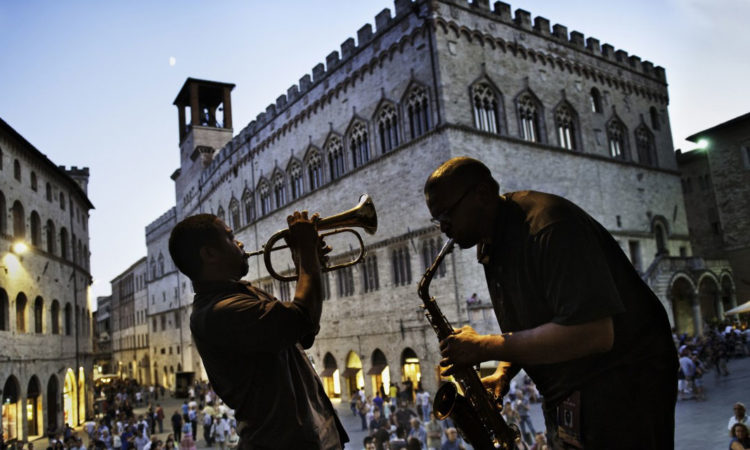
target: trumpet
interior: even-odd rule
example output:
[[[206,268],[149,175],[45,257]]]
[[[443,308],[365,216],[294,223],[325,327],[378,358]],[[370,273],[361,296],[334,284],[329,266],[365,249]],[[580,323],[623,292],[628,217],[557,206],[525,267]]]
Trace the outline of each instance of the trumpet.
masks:
[[[320,238],[340,233],[350,233],[354,235],[359,243],[360,247],[358,256],[349,262],[336,265],[323,267],[322,272],[334,271],[357,264],[365,255],[364,244],[361,235],[351,227],[361,228],[368,234],[374,234],[377,229],[377,216],[373,201],[368,194],[363,194],[355,207],[335,215],[320,219],[314,223],[316,230],[334,230],[329,232],[320,234]],[[262,248],[253,252],[247,252],[248,257],[262,255],[267,270],[272,277],[281,281],[295,281],[299,276],[284,276],[277,273],[272,266],[271,253],[288,247],[287,245],[273,246],[277,241],[287,236],[289,229],[282,229],[273,234]]]

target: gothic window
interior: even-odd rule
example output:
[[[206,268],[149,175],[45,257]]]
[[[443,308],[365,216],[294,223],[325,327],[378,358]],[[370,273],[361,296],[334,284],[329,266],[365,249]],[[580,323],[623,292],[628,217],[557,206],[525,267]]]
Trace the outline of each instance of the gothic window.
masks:
[[[308,172],[310,191],[314,190],[323,185],[323,167],[319,151],[316,149],[312,149],[308,154],[306,161],[307,171]]]
[[[649,166],[657,166],[657,161],[653,135],[643,124],[636,129],[635,133],[636,147],[638,155],[638,159],[640,163]]]
[[[574,110],[567,103],[563,103],[555,110],[555,119],[558,138],[560,147],[571,150],[577,149],[578,141],[576,134],[577,124],[577,116]]]
[[[45,190],[46,200],[50,202],[52,201],[52,189],[50,183],[46,183],[45,188]]]
[[[276,172],[273,178],[273,184],[274,196],[276,208],[279,208],[286,204],[286,189],[284,177],[281,172]]]
[[[654,235],[656,243],[657,251],[657,256],[662,255],[668,255],[669,253],[666,245],[667,239],[666,226],[662,218],[656,218],[653,222],[652,228]]]
[[[46,248],[48,253],[54,254],[55,246],[55,238],[56,240],[55,232],[55,228],[54,224],[52,220],[48,220],[46,224]]]
[[[422,254],[424,270],[426,271],[433,263],[443,245],[442,239],[438,237],[438,238],[429,239],[424,241],[422,247]],[[446,273],[446,263],[445,260],[440,265],[435,273],[435,277],[443,277]]]
[[[7,229],[6,202],[4,194],[0,190],[0,234],[3,235],[7,233]]]
[[[602,113],[603,109],[602,110],[602,105],[601,94],[597,88],[592,88],[590,92],[590,101],[591,111],[595,113]]]
[[[359,121],[352,126],[349,136],[350,148],[352,156],[352,160],[354,168],[358,167],[365,164],[369,161],[370,157],[367,128],[363,122]]]
[[[354,284],[353,271],[351,266],[344,268],[336,271],[337,276],[338,292],[338,297],[345,297],[350,296],[354,294]]]
[[[406,101],[407,112],[411,137],[416,138],[427,132],[430,128],[430,117],[429,100],[424,87],[419,86],[415,86],[408,94]]]
[[[65,197],[63,192],[60,192],[59,198],[60,208],[63,210],[65,210]]]
[[[58,300],[53,300],[51,307],[51,328],[52,334],[60,334],[60,322],[59,324],[60,316],[60,308]]]
[[[4,289],[0,288],[0,330],[7,331],[9,330],[9,302],[7,294]]]
[[[254,195],[250,191],[246,189],[243,194],[242,201],[244,206],[245,212],[246,223],[252,223],[255,219]]]
[[[608,147],[609,145],[610,156],[617,159],[625,160],[627,159],[626,136],[626,130],[624,125],[617,117],[611,119],[607,127]]]
[[[283,301],[288,301],[291,299],[290,295],[291,291],[289,282],[282,282],[284,281],[280,282],[280,300]]]
[[[523,93],[518,97],[517,102],[518,113],[520,128],[520,134],[523,139],[532,142],[543,142],[541,131],[541,106],[532,94],[528,91]]]
[[[14,237],[20,239],[25,238],[25,224],[24,209],[22,205],[19,201],[15,201],[12,209],[13,223],[14,227],[13,234]]]
[[[216,216],[223,222],[226,223],[225,216],[225,212],[222,206],[219,206],[217,210]]]
[[[72,335],[72,323],[73,319],[72,316],[73,312],[72,311],[72,306],[68,302],[65,307],[64,315],[65,325],[65,335],[69,336]]]
[[[411,273],[409,249],[406,245],[392,250],[392,263],[393,281],[395,286],[407,285],[411,283]]]
[[[31,243],[33,246],[38,247],[41,243],[41,221],[39,216],[36,211],[32,211],[30,218]]]
[[[330,289],[329,272],[326,272],[322,274],[322,300],[326,300],[330,298]]]
[[[231,225],[234,230],[238,230],[241,227],[239,203],[236,198],[232,197],[229,204],[229,213],[231,221]]]
[[[332,181],[339,178],[344,174],[345,169],[344,158],[345,157],[341,140],[336,136],[331,136],[326,145],[326,151],[328,155],[329,163],[329,168]]]
[[[474,85],[471,90],[474,116],[475,127],[480,130],[495,133],[499,133],[498,118],[498,101],[494,89],[486,82],[481,82]]]
[[[38,334],[43,333],[43,311],[44,303],[42,297],[38,296],[35,300],[34,305],[34,332]]]
[[[38,189],[38,185],[36,173],[33,170],[30,175],[31,187],[32,190],[36,192]]]
[[[303,184],[302,169],[301,165],[298,160],[293,160],[289,165],[288,170],[288,174],[290,181],[291,192],[292,200],[299,198],[303,193]]]
[[[165,272],[164,258],[163,254],[160,253],[158,259],[158,270],[159,276],[163,276]]]
[[[379,285],[377,261],[376,255],[369,255],[364,260],[362,265],[361,265],[363,277],[363,285],[365,293],[377,290],[379,289]]]
[[[376,116],[376,120],[378,124],[378,130],[381,147],[381,152],[384,154],[393,149],[399,145],[398,129],[397,114],[395,108],[390,104],[385,104],[378,112]]]
[[[261,209],[261,215],[265,215],[271,212],[271,195],[270,188],[268,184],[265,180],[262,180],[258,188],[259,193],[260,197]]]
[[[16,330],[18,333],[22,333],[26,332],[26,319],[27,299],[24,293],[20,292],[16,298]]]
[[[22,179],[20,162],[16,159],[14,161],[14,177],[19,183]]]
[[[68,235],[67,231],[65,227],[61,227],[60,232],[60,248],[61,250],[60,255],[63,259],[67,259],[68,257]]]
[[[652,106],[649,110],[650,119],[651,123],[651,128],[654,130],[659,130],[660,128],[660,123],[659,116],[658,112],[656,108]]]
[[[76,250],[76,245],[77,239],[75,233],[72,233],[71,240],[72,261],[77,264],[78,262],[78,254]]]

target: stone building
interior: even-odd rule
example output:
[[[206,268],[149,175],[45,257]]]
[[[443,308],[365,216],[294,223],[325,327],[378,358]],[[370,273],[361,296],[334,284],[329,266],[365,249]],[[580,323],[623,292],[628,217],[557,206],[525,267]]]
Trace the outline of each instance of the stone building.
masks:
[[[112,323],[111,302],[112,296],[97,296],[97,308],[92,315],[93,329],[93,356],[94,372],[93,377],[95,381],[103,374],[113,374],[113,368],[112,359],[113,355],[112,348]]]
[[[89,211],[93,206],[87,196],[88,168],[57,166],[8,124],[0,118],[0,265],[0,393],[2,400],[2,431],[5,442],[24,442],[43,435],[50,429],[60,429],[64,423],[79,425],[90,415],[93,400],[92,379],[91,300],[87,291],[91,283],[88,226]]]
[[[142,384],[150,384],[150,362],[148,328],[146,307],[147,287],[146,282],[147,262],[144,256],[126,270],[111,281],[112,291],[111,301],[112,317],[112,358],[114,372],[122,378],[132,378]]]
[[[727,259],[731,267],[732,276],[724,276],[710,280],[710,290],[718,293],[722,300],[712,312],[717,317],[722,318],[725,310],[750,300],[750,114],[745,114],[690,136],[688,140],[698,143],[703,140],[705,148],[677,154],[677,159],[682,175],[683,191],[685,196],[693,249],[706,257]]]
[[[261,247],[294,210],[308,209],[328,216],[353,206],[364,191],[373,197],[379,218],[378,233],[363,236],[368,257],[356,267],[329,273],[325,278],[326,301],[320,333],[309,352],[330,396],[348,398],[353,388],[363,385],[369,395],[380,385],[418,379],[432,393],[437,385],[438,340],[421,312],[415,284],[444,241],[433,226],[421,192],[425,178],[441,161],[463,154],[485,161],[500,180],[502,191],[533,189],[561,195],[579,204],[611,232],[657,294],[679,330],[700,330],[700,313],[688,321],[674,310],[681,298],[671,290],[688,266],[703,275],[708,263],[691,252],[685,208],[670,130],[666,76],[662,68],[559,24],[550,27],[550,21],[500,2],[447,0],[425,1],[396,0],[394,11],[386,9],[348,40],[278,98],[236,134],[232,126],[231,84],[188,78],[174,102],[178,109],[180,166],[174,173],[177,205],[147,228],[149,262],[167,255],[165,241],[170,227],[186,216],[202,212],[215,213],[231,226],[248,250]],[[456,251],[449,257],[430,288],[454,327],[470,323],[485,332],[498,330],[489,302],[482,270],[476,264],[475,251]],[[180,320],[185,323],[193,293],[189,281],[165,261],[164,270],[151,275],[148,288],[151,300],[186,310]],[[251,260],[248,278],[287,301],[295,286],[271,279],[260,260]],[[333,263],[347,259],[357,250],[343,236],[331,237]],[[192,359],[188,366],[204,375],[183,330],[176,339]],[[290,272],[289,258],[279,256],[276,271]],[[475,291],[485,302],[468,306],[465,298]],[[720,273],[722,261],[711,266]]]

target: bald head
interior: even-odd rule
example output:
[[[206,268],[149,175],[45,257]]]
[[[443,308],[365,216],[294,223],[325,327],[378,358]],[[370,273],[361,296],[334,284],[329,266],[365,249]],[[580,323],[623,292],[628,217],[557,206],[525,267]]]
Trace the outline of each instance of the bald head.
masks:
[[[479,184],[486,183],[493,193],[499,193],[499,186],[497,182],[493,177],[489,169],[481,161],[463,156],[453,158],[440,165],[428,178],[423,189],[425,194],[436,193],[441,194],[456,190],[461,191],[475,186]]]

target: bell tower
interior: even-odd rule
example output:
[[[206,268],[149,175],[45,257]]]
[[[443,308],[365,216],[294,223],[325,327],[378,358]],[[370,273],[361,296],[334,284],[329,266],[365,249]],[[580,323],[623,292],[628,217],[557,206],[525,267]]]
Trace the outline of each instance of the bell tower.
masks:
[[[186,197],[191,195],[191,188],[198,180],[201,170],[210,164],[215,154],[231,140],[233,135],[232,123],[231,92],[236,85],[233,84],[189,78],[185,82],[173,103],[178,109],[180,160],[180,167],[172,175],[175,184],[178,210],[180,206],[188,207]]]

